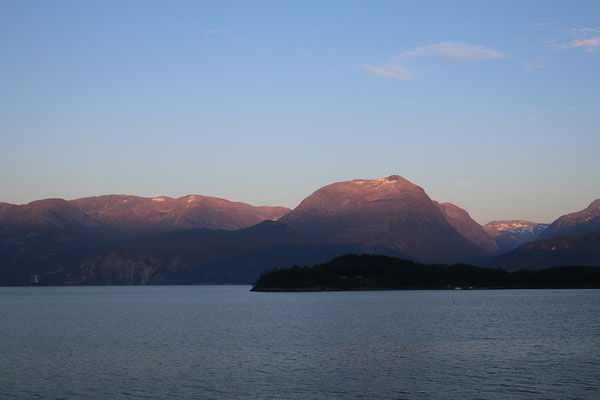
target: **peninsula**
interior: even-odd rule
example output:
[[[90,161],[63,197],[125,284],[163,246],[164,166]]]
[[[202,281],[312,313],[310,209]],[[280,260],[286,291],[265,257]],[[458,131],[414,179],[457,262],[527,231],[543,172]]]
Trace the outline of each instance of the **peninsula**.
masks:
[[[510,272],[505,270],[480,267],[464,264],[449,265],[437,264],[422,264],[413,261],[380,255],[362,255],[348,254],[334,259],[326,263],[313,266],[296,266],[265,271],[253,286],[251,291],[323,291],[368,290],[476,289],[577,288],[600,288],[600,267],[557,267],[540,270],[522,270]]]

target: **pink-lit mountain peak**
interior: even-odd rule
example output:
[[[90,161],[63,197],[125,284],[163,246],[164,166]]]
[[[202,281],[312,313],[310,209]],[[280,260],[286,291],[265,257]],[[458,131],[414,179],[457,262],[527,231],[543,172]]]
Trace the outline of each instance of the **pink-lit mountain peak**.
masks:
[[[446,260],[456,261],[485,254],[483,250],[459,234],[448,222],[436,203],[432,201],[422,188],[397,175],[369,180],[359,179],[331,184],[321,188],[301,202],[299,206],[280,220],[303,233],[327,242],[346,243],[358,243],[370,246],[390,249],[419,259],[431,261]]]

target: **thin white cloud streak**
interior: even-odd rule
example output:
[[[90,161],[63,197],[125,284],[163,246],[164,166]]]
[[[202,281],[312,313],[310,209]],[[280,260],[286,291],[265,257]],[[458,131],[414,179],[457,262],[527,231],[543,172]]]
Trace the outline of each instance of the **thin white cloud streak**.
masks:
[[[394,58],[391,63],[382,66],[370,65],[360,65],[358,68],[369,72],[375,75],[395,80],[406,81],[412,79],[415,75],[402,66],[401,61],[414,57],[432,56],[456,62],[472,62],[503,58],[506,56],[503,53],[486,47],[482,45],[474,45],[466,43],[446,42],[441,42],[424,46],[402,53]]]
[[[403,67],[399,65],[395,64],[389,64],[381,67],[370,65],[362,65],[357,68],[362,69],[379,76],[396,80],[405,81],[411,79],[414,75],[409,72]]]
[[[566,33],[576,39],[569,41],[571,42],[555,43],[550,43],[545,46],[551,48],[558,50],[565,50],[579,48],[584,50],[587,52],[595,52],[600,50],[600,36],[596,36],[600,32],[600,27],[596,28],[585,27],[583,28],[570,28]]]
[[[571,28],[568,33],[575,36],[579,36],[583,34],[598,33],[600,33],[600,27],[592,28],[588,27],[584,27],[582,28]]]
[[[474,45],[465,43],[445,42],[441,42],[430,45],[422,46],[414,50],[403,53],[403,56],[435,56],[453,61],[462,62],[467,62],[482,61],[486,60],[504,58],[504,54],[498,51],[486,47],[482,45]]]
[[[574,48],[578,48],[580,47],[589,52],[593,51],[597,51],[600,50],[600,37],[596,37],[594,38],[590,38],[581,40],[577,40],[573,41],[569,44],[569,47]]]
[[[566,44],[550,44],[545,47],[547,47],[559,50],[566,50],[576,48],[581,48],[588,52],[594,52],[600,50],[600,37],[593,38],[574,40]]]

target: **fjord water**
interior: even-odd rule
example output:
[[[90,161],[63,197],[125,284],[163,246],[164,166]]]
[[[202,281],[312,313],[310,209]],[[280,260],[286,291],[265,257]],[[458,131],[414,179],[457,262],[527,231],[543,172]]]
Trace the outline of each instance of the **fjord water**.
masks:
[[[91,399],[98,398],[315,399],[354,398],[379,399],[594,399],[600,394],[600,290],[405,291],[290,293],[251,293],[248,286],[155,286],[147,287],[98,287],[0,288],[0,398],[42,398]]]

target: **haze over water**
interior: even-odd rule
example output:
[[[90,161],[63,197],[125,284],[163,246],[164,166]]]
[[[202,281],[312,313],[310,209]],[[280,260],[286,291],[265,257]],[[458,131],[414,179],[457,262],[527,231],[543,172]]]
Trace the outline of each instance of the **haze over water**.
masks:
[[[160,286],[152,287],[94,287],[0,288],[0,398],[9,398],[215,398],[240,399],[268,398],[469,399],[597,399],[600,379],[600,290],[402,291],[376,292],[250,293],[247,286]]]

